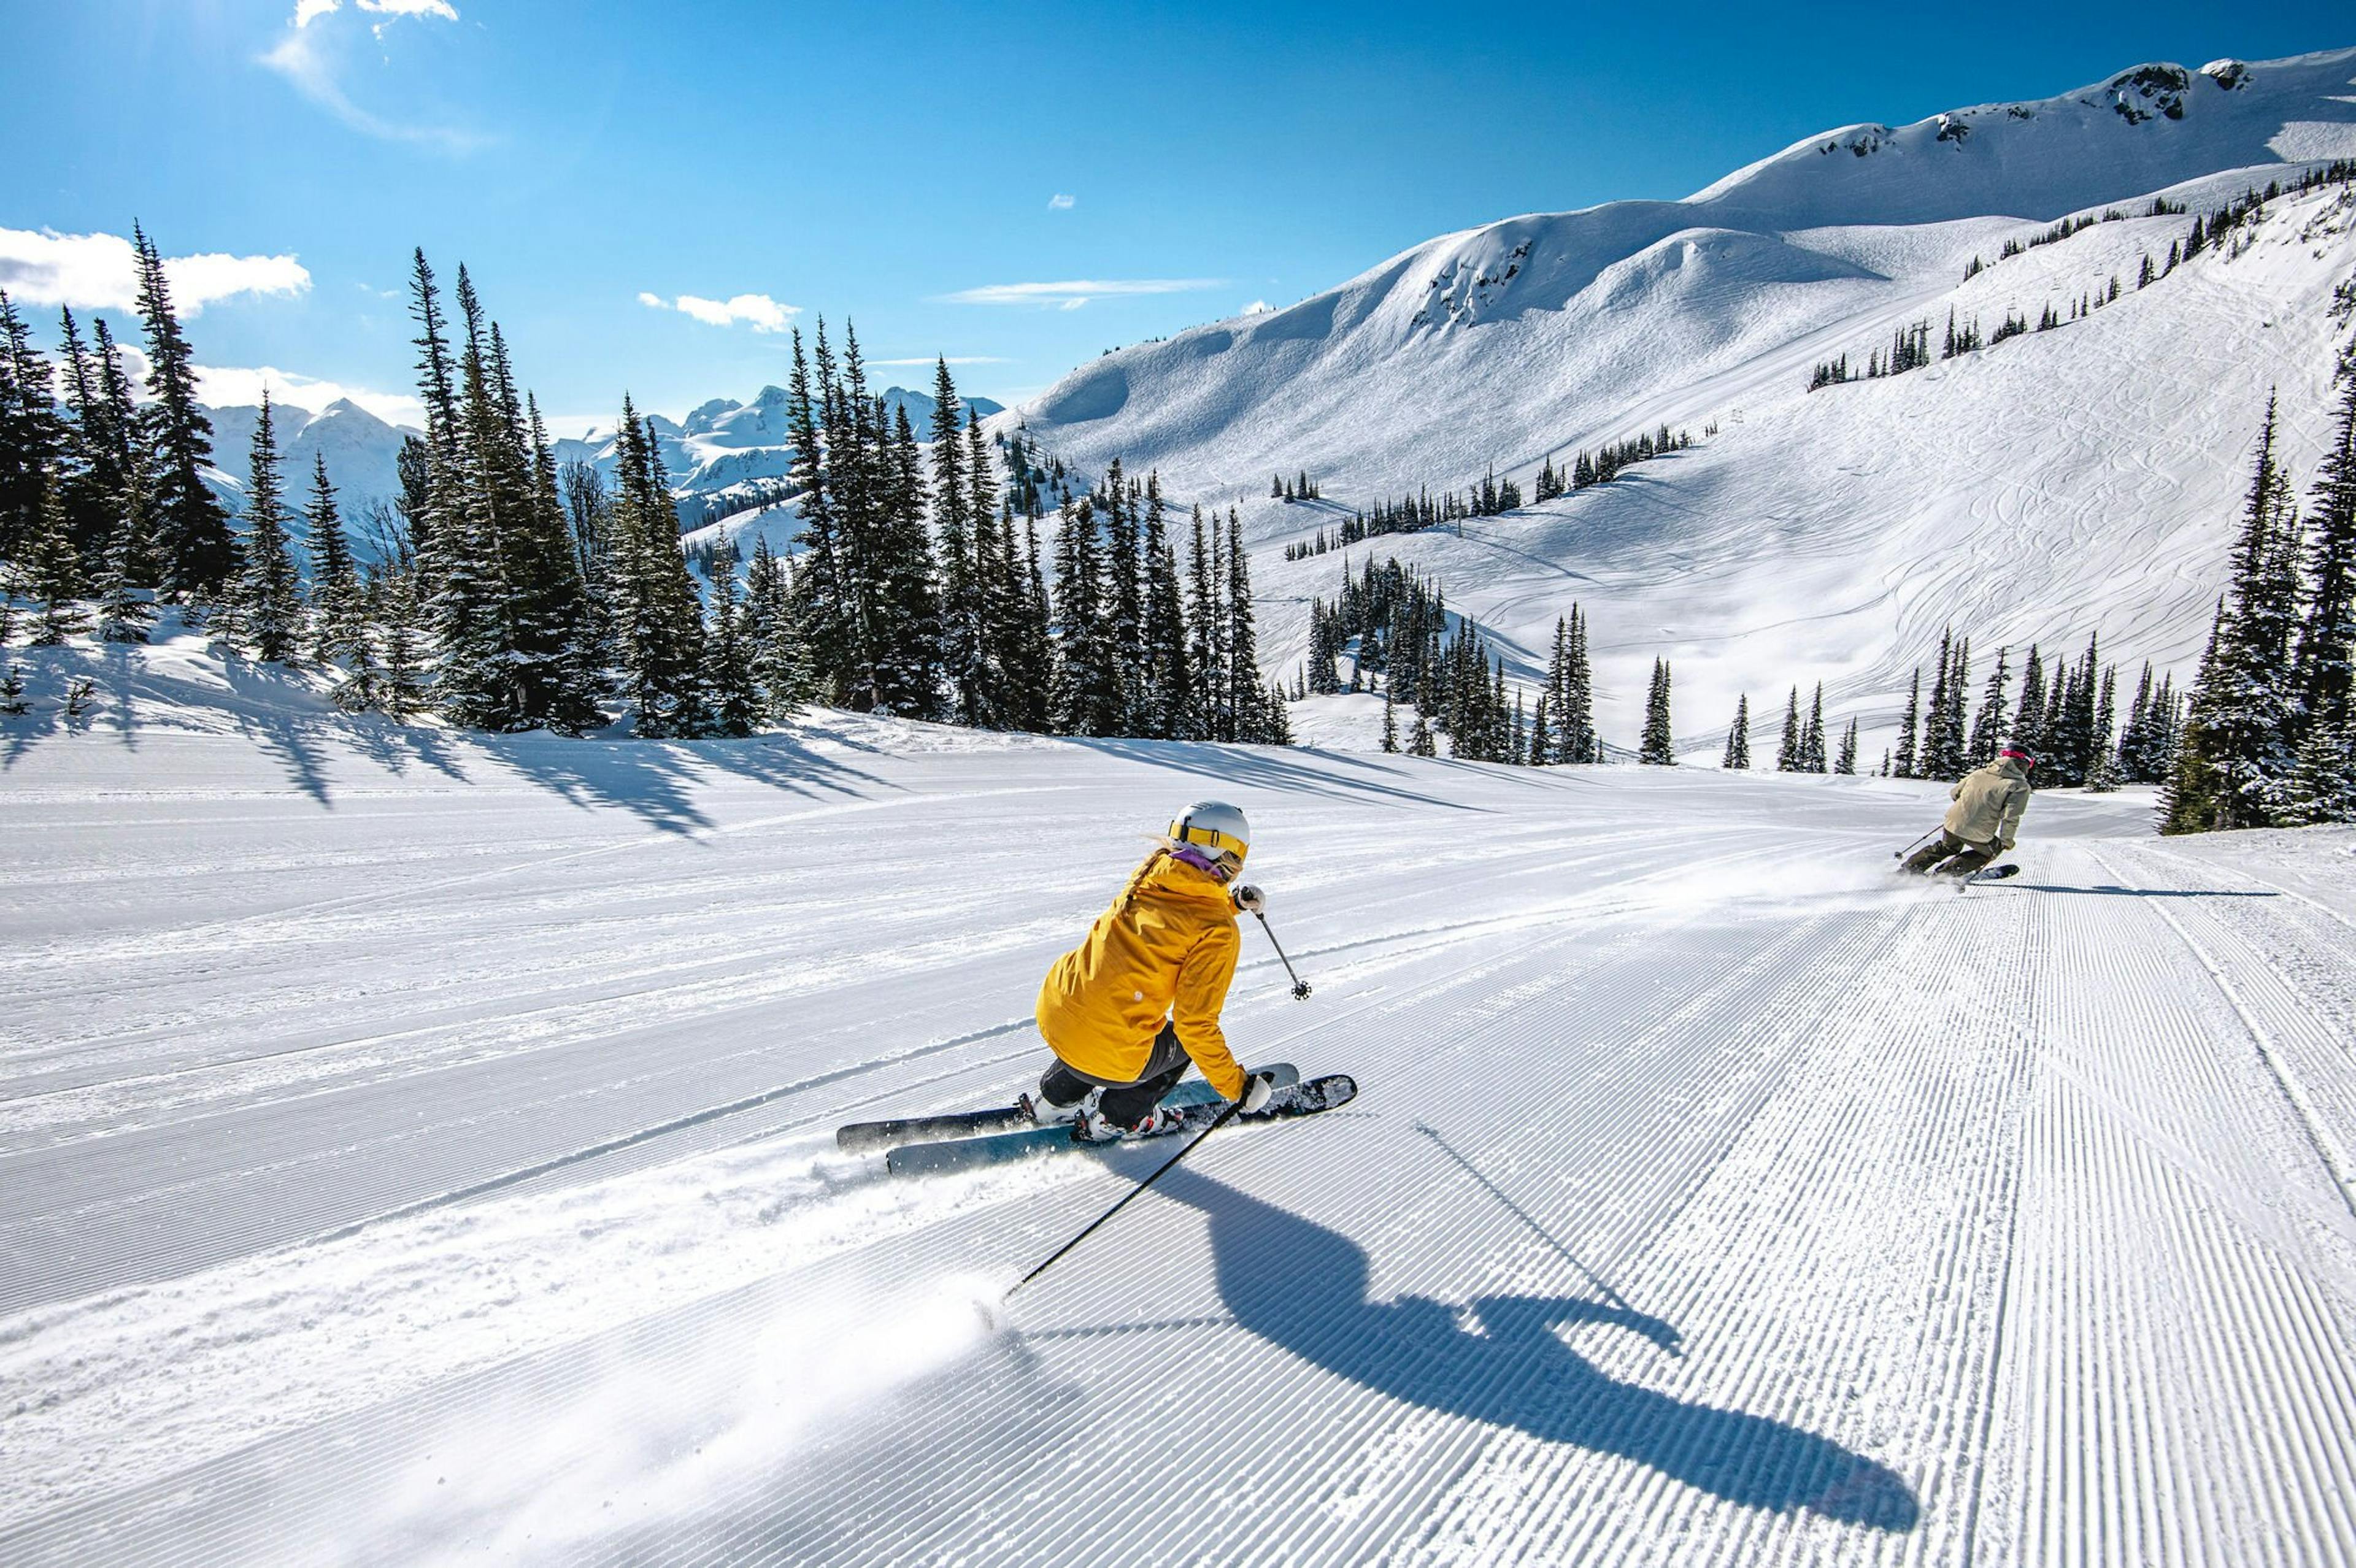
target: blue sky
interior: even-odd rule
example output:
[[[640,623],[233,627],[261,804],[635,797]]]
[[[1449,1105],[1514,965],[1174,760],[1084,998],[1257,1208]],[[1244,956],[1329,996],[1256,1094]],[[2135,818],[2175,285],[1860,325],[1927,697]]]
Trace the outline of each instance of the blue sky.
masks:
[[[2345,4],[2244,5],[1808,7],[1805,21],[1773,21],[1752,7],[1328,5],[610,4],[540,0],[31,0],[0,23],[0,281],[50,333],[58,298],[120,316],[122,237],[137,217],[169,257],[220,257],[177,270],[199,359],[230,392],[273,368],[304,402],[304,377],[394,408],[412,385],[402,287],[410,248],[422,243],[447,283],[464,260],[542,402],[566,428],[612,417],[624,392],[668,412],[784,379],[787,325],[853,318],[879,383],[923,384],[934,353],[951,356],[962,388],[1012,401],[1106,348],[1315,292],[1432,235],[1507,216],[1631,197],[1679,197],[1815,131],[1857,121],[1903,123],[1967,103],[2056,94],[2146,59],[2259,59],[2356,43]]]

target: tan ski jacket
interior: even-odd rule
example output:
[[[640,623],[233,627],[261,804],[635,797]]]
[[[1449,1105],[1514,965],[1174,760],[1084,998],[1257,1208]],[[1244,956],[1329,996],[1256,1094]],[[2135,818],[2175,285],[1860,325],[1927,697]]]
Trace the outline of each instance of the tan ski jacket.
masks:
[[[1959,780],[1951,793],[1954,802],[1944,818],[1945,830],[1976,847],[2009,850],[2014,847],[2019,827],[2032,792],[2026,773],[2014,759],[2000,757]]]

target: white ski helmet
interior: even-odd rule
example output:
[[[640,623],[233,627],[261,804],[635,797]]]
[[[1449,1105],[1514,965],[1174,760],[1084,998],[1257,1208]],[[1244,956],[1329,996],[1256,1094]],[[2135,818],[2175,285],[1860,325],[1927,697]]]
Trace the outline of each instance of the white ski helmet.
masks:
[[[1169,824],[1168,836],[1174,845],[1192,847],[1214,858],[1231,853],[1239,866],[1248,853],[1250,831],[1245,814],[1237,807],[1222,802],[1204,801],[1192,804]]]

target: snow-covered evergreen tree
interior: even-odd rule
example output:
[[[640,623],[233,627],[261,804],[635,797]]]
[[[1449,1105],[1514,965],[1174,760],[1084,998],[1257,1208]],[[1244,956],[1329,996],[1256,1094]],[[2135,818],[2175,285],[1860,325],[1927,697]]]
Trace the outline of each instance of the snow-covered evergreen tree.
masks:
[[[1649,688],[1638,759],[1641,763],[1673,767],[1676,763],[1671,731],[1671,667],[1666,658],[1656,657]]]
[[[1818,682],[1815,688],[1810,714],[1801,733],[1799,771],[1821,773],[1827,772],[1827,758],[1823,711],[1822,683]]]
[[[286,527],[271,400],[265,390],[252,443],[241,554],[244,567],[240,594],[241,627],[255,657],[264,661],[292,663],[300,659],[305,627],[300,595],[300,575]]]
[[[1728,770],[1748,770],[1750,763],[1749,723],[1746,693],[1739,695],[1737,710],[1729,731],[1726,746],[1721,758],[1721,766]]]
[[[1915,666],[1911,677],[1909,697],[1902,719],[1894,755],[1894,777],[1910,778],[1918,777],[1917,765],[1918,751],[1917,735],[1920,723],[1921,696],[1921,667]]]
[[[2266,826],[2288,815],[2288,781],[2297,763],[2288,738],[2296,698],[2289,686],[2300,526],[2275,453],[2276,407],[2270,399],[2233,560],[2233,582],[2220,608],[2196,683],[2164,804],[2163,833],[2180,833]]]

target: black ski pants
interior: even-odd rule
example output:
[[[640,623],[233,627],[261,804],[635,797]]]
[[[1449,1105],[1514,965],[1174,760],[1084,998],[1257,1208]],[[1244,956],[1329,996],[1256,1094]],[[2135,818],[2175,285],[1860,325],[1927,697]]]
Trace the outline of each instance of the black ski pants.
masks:
[[[1905,870],[1918,874],[1937,873],[1962,876],[1979,870],[1993,861],[1999,851],[1993,842],[1984,849],[1943,828],[1938,838],[1904,862]]]
[[[1191,1061],[1179,1040],[1173,1023],[1165,1019],[1140,1079],[1125,1084],[1081,1073],[1058,1058],[1041,1078],[1040,1092],[1046,1100],[1058,1106],[1071,1106],[1093,1090],[1102,1090],[1098,1104],[1108,1120],[1118,1127],[1131,1127],[1140,1122],[1183,1078]]]

